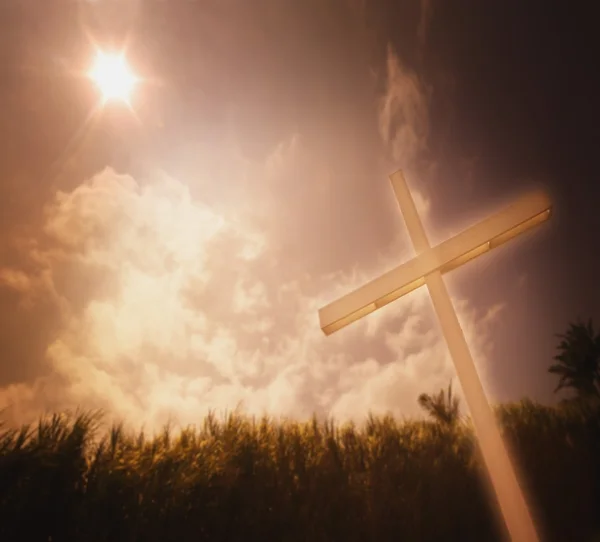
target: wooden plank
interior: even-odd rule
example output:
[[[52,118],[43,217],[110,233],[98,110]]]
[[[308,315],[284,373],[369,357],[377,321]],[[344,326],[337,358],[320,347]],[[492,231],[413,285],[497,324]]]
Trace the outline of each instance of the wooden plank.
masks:
[[[389,271],[352,292],[329,304],[319,310],[320,327],[327,336],[423,285],[425,276],[436,271],[446,273],[458,267],[521,234],[548,219],[550,215],[551,204],[548,196],[542,192],[534,192],[523,196],[514,203],[490,217]]]

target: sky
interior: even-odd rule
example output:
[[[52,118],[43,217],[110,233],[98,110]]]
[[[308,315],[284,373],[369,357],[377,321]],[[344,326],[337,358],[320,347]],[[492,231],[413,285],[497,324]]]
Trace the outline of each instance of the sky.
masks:
[[[577,318],[600,320],[599,185],[595,164],[598,86],[593,76],[592,18],[582,7],[560,10],[541,2],[304,0],[119,0],[46,1],[4,0],[0,4],[0,132],[0,407],[9,423],[29,421],[48,411],[96,407],[133,425],[156,427],[170,420],[180,424],[198,423],[209,410],[305,419],[314,414],[361,422],[368,413],[420,416],[417,396],[452,384],[462,395],[426,290],[422,288],[327,338],[320,329],[317,309],[414,256],[389,180],[394,170],[403,169],[433,245],[469,227],[534,187],[548,191],[554,204],[551,222],[445,277],[487,393],[493,403],[529,398],[549,404],[557,401],[555,378],[547,373],[561,333]],[[98,48],[125,52],[129,63],[143,81],[135,88],[130,109],[119,103],[99,108],[99,91],[85,75]]]

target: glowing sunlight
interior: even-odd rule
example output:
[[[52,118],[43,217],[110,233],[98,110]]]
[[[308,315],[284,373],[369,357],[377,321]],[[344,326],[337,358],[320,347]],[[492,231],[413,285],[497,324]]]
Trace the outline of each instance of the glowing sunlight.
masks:
[[[122,101],[129,105],[133,90],[138,79],[132,72],[129,67],[123,54],[106,53],[98,50],[94,64],[88,74],[98,87],[102,94],[104,103],[110,100]]]

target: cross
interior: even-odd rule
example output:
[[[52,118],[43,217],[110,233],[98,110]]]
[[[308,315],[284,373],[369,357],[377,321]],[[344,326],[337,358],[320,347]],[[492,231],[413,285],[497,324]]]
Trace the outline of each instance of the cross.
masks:
[[[551,204],[549,197],[544,192],[533,192],[522,197],[509,206],[459,234],[431,248],[402,171],[396,171],[390,179],[417,256],[319,310],[320,326],[325,334],[329,335],[401,297],[423,285],[427,287],[470,411],[482,454],[507,528],[514,542],[538,542],[538,537],[524,497],[479,377],[463,331],[445,284],[442,275],[499,246],[550,218]]]

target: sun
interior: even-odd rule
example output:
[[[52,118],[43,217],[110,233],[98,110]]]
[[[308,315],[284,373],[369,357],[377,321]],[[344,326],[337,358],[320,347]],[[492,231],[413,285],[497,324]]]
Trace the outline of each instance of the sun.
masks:
[[[131,96],[138,79],[131,71],[125,59],[123,54],[112,54],[99,51],[98,50],[94,64],[88,74],[101,91],[105,103],[110,100],[122,101],[129,105]]]

